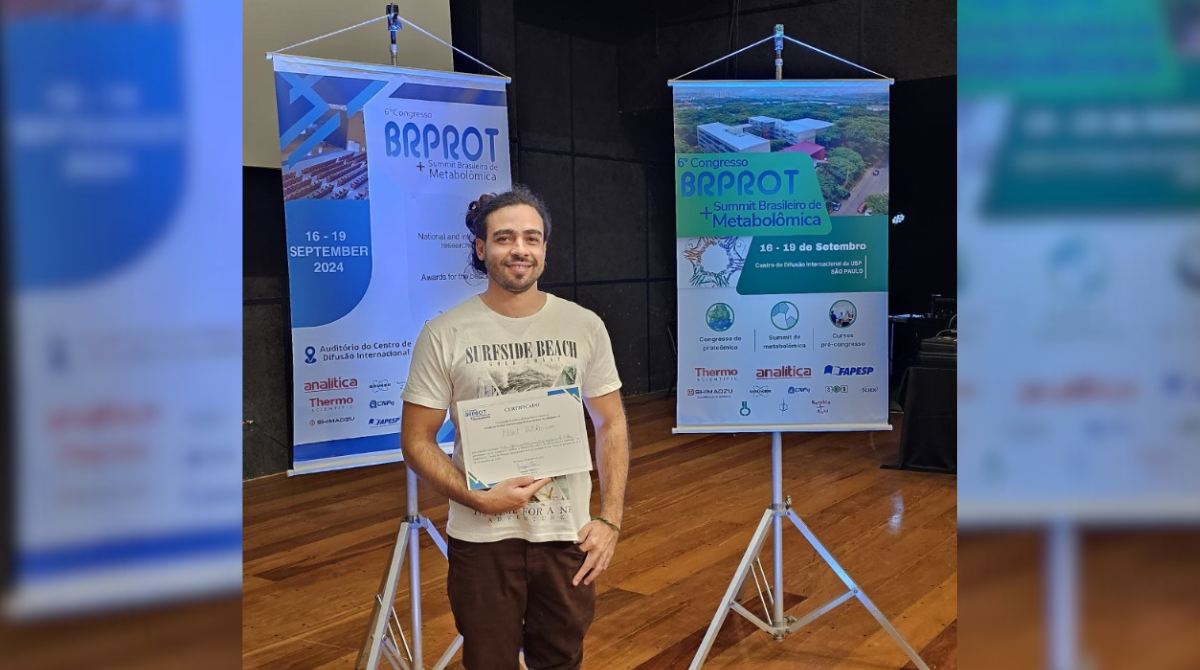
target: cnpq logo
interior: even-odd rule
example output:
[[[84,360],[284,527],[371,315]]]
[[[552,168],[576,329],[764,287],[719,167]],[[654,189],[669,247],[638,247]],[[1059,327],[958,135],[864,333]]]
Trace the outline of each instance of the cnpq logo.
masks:
[[[870,366],[854,367],[847,367],[831,365],[826,365],[824,369],[824,374],[828,375],[843,376],[866,376],[871,374],[876,369]]]
[[[375,409],[385,407],[390,407],[395,405],[397,403],[393,400],[371,400],[368,406],[372,409]]]

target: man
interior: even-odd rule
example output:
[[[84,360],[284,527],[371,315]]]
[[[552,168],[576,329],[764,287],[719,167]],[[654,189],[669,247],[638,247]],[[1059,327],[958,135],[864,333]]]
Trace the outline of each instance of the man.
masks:
[[[401,439],[406,463],[434,489],[450,498],[448,591],[456,626],[464,638],[463,657],[466,670],[516,670],[522,647],[529,670],[567,670],[581,667],[583,638],[594,616],[595,579],[610,565],[622,521],[629,455],[628,434],[610,341],[603,322],[591,311],[537,289],[544,266],[552,221],[539,197],[517,185],[510,191],[473,202],[466,218],[473,240],[472,265],[488,276],[487,290],[428,322],[416,341],[404,393]],[[600,514],[590,516],[591,481],[589,472],[537,480],[527,477],[505,480],[484,491],[469,491],[463,471],[461,433],[458,429],[453,462],[435,443],[448,407],[455,422],[457,402],[481,397],[578,384],[596,432],[595,456],[601,489]]]

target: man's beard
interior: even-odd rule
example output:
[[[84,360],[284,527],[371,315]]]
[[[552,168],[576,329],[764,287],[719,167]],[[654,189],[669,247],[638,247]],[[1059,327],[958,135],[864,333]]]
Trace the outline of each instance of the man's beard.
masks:
[[[542,272],[542,265],[532,258],[514,259],[506,257],[503,261],[487,262],[488,276],[504,289],[512,293],[520,294],[533,287],[539,279]],[[522,278],[515,277],[505,263],[514,262],[527,262],[530,266],[529,272]]]

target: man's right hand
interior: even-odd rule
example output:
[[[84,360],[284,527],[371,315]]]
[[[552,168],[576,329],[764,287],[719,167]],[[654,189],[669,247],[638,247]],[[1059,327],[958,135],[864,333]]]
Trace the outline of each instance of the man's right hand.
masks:
[[[472,507],[481,513],[490,514],[498,514],[518,510],[524,507],[535,494],[543,487],[553,481],[553,478],[535,479],[527,476],[503,480],[487,490],[474,492],[474,503]]]

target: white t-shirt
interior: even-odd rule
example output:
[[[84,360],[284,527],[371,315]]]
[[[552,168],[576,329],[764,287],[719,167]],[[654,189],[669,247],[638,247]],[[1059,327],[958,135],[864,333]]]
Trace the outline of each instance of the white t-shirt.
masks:
[[[408,378],[402,396],[404,401],[436,409],[449,409],[456,428],[454,462],[462,470],[462,443],[455,410],[459,401],[577,384],[587,399],[611,393],[621,387],[606,326],[593,311],[546,293],[546,303],[538,313],[524,318],[511,318],[495,313],[476,295],[425,324],[414,346]],[[579,529],[590,520],[591,479],[588,472],[557,477],[538,492],[536,499],[520,511],[488,516],[451,500],[447,534],[469,542],[487,542],[515,538],[537,541],[577,541]]]

